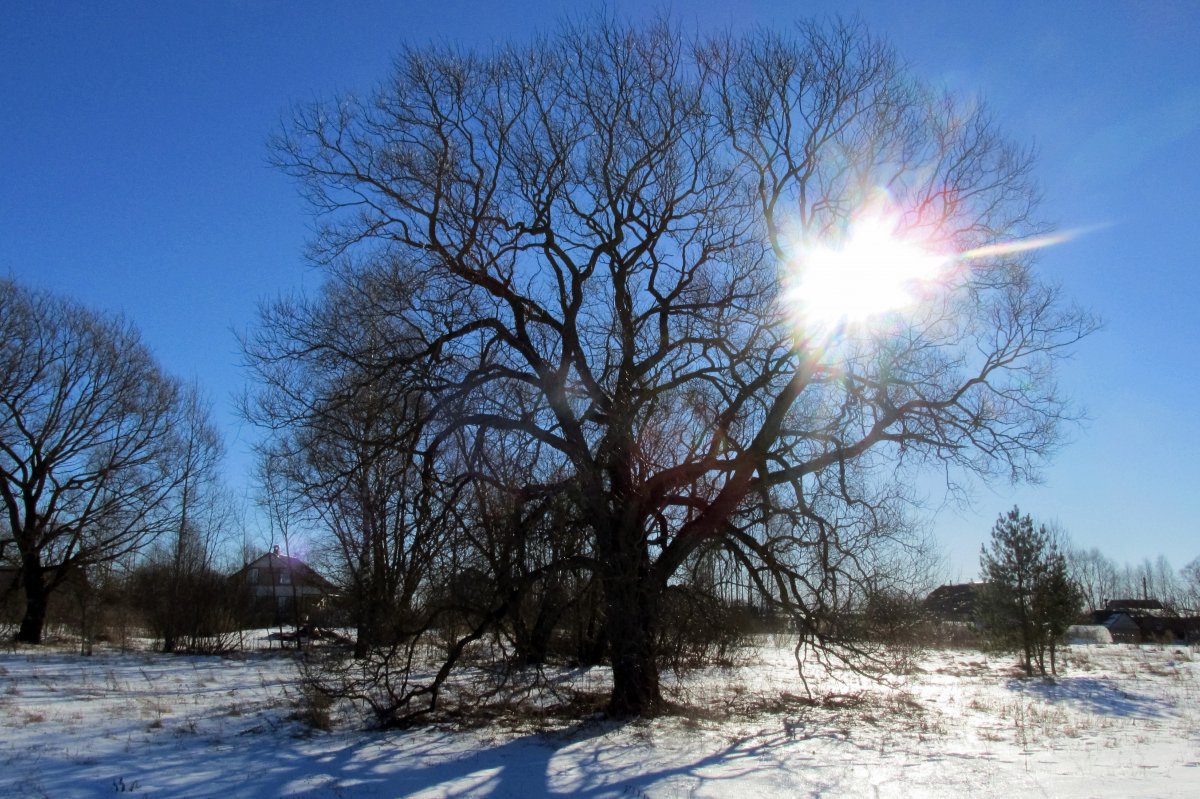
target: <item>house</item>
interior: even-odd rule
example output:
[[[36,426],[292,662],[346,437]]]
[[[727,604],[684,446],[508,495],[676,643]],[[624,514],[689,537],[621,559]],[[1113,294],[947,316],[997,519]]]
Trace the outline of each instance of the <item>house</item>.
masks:
[[[983,582],[942,585],[930,593],[923,603],[925,611],[936,620],[947,622],[973,622],[981,590],[987,584]]]
[[[1141,641],[1165,644],[1194,643],[1200,640],[1200,617],[1190,617],[1166,616],[1159,617],[1151,616],[1143,616],[1136,619],[1141,635]]]
[[[1109,631],[1114,643],[1138,643],[1142,641],[1142,635],[1141,628],[1136,617],[1127,612],[1118,612],[1112,613],[1105,611],[1099,611],[1105,616],[1099,623]]]
[[[283,555],[277,545],[273,550],[246,564],[229,578],[244,589],[251,601],[255,618],[263,623],[300,623],[325,606],[330,597],[335,593],[335,586],[300,559]]]
[[[1112,635],[1114,643],[1180,643],[1200,640],[1200,617],[1179,617],[1156,599],[1116,599],[1107,601],[1104,609],[1093,612],[1093,621],[1106,627]]]

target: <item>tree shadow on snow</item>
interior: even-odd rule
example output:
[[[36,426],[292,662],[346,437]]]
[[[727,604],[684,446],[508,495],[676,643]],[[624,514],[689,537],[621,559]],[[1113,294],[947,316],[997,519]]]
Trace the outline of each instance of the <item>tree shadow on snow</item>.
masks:
[[[1130,692],[1116,681],[1089,677],[1061,677],[1054,680],[1012,679],[1005,684],[1010,691],[1033,696],[1047,702],[1069,704],[1081,710],[1095,714],[1128,718],[1156,719],[1166,716],[1161,698]]]
[[[383,742],[373,764],[356,760],[347,764],[342,777],[356,781],[370,774],[376,785],[365,794],[434,797],[588,797],[611,796],[647,797],[651,789],[665,781],[694,783],[734,780],[761,767],[760,755],[774,742],[758,740],[738,740],[707,752],[655,747],[652,736],[636,727],[613,722],[588,722],[558,733],[526,735],[463,752],[463,733],[448,733],[431,738],[421,735]],[[402,770],[393,770],[386,765],[394,756],[407,764]]]
[[[634,724],[588,721],[561,732],[529,734],[513,738],[421,729],[400,733],[339,733],[289,737],[278,730],[198,751],[190,746],[156,746],[139,753],[122,773],[124,781],[152,794],[176,797],[288,797],[292,799],[350,799],[357,796],[456,797],[644,797],[661,792],[665,780],[675,792],[685,793],[690,786],[738,779],[763,768],[766,752],[788,742],[782,731],[778,739],[757,737],[725,741],[716,750],[674,745],[688,737],[670,732],[661,737]]]

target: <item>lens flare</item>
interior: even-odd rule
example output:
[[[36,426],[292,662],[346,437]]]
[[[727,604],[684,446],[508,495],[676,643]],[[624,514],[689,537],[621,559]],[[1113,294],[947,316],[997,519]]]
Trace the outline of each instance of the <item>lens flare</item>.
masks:
[[[862,323],[873,317],[906,307],[919,300],[926,286],[944,275],[954,256],[937,252],[925,243],[901,233],[899,217],[887,214],[868,214],[857,217],[842,241],[835,244],[821,243],[801,247],[799,257],[788,267],[789,277],[784,299],[805,326],[824,329]]]
[[[1002,242],[971,249],[961,253],[956,257],[961,260],[966,260],[1011,254],[1053,246],[1068,242],[1088,233],[1107,227],[1107,225],[1093,225],[1070,229],[1056,233],[1024,239]]]
[[[815,340],[867,325],[874,320],[905,311],[924,299],[948,289],[969,270],[968,261],[1005,256],[1065,243],[1104,225],[1077,228],[1047,235],[990,244],[959,252],[949,251],[914,230],[905,230],[901,215],[888,203],[874,202],[855,215],[839,239],[811,241],[808,237],[798,237],[793,245],[794,256],[784,269],[782,299],[788,313],[794,318],[798,332],[811,346]]]

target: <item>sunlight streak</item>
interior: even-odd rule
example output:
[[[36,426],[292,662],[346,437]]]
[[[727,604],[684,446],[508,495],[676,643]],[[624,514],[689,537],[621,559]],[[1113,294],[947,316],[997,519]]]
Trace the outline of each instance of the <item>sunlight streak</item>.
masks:
[[[1074,228],[1046,235],[986,245],[968,250],[958,254],[957,259],[966,260],[1018,253],[1062,244],[1076,239],[1091,232],[1108,227],[1107,223]]]

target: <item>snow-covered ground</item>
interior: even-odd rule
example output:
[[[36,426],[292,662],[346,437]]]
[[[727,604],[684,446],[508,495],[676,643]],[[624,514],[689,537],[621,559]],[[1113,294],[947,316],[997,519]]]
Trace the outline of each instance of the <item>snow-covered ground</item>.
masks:
[[[1069,649],[1067,673],[1053,683],[1016,678],[1012,660],[969,651],[934,651],[891,689],[843,673],[812,684],[818,701],[806,700],[788,650],[766,645],[750,666],[695,674],[672,687],[697,713],[623,725],[593,720],[564,727],[529,720],[470,730],[426,728],[402,732],[363,732],[343,723],[330,732],[315,731],[295,718],[301,697],[293,661],[275,652],[228,658],[101,652],[87,659],[54,648],[0,652],[0,796],[70,798],[126,793],[158,797],[678,797],[915,796],[1192,797],[1200,795],[1200,650],[1184,647],[1088,646]],[[579,678],[602,688],[606,674],[596,670]]]

